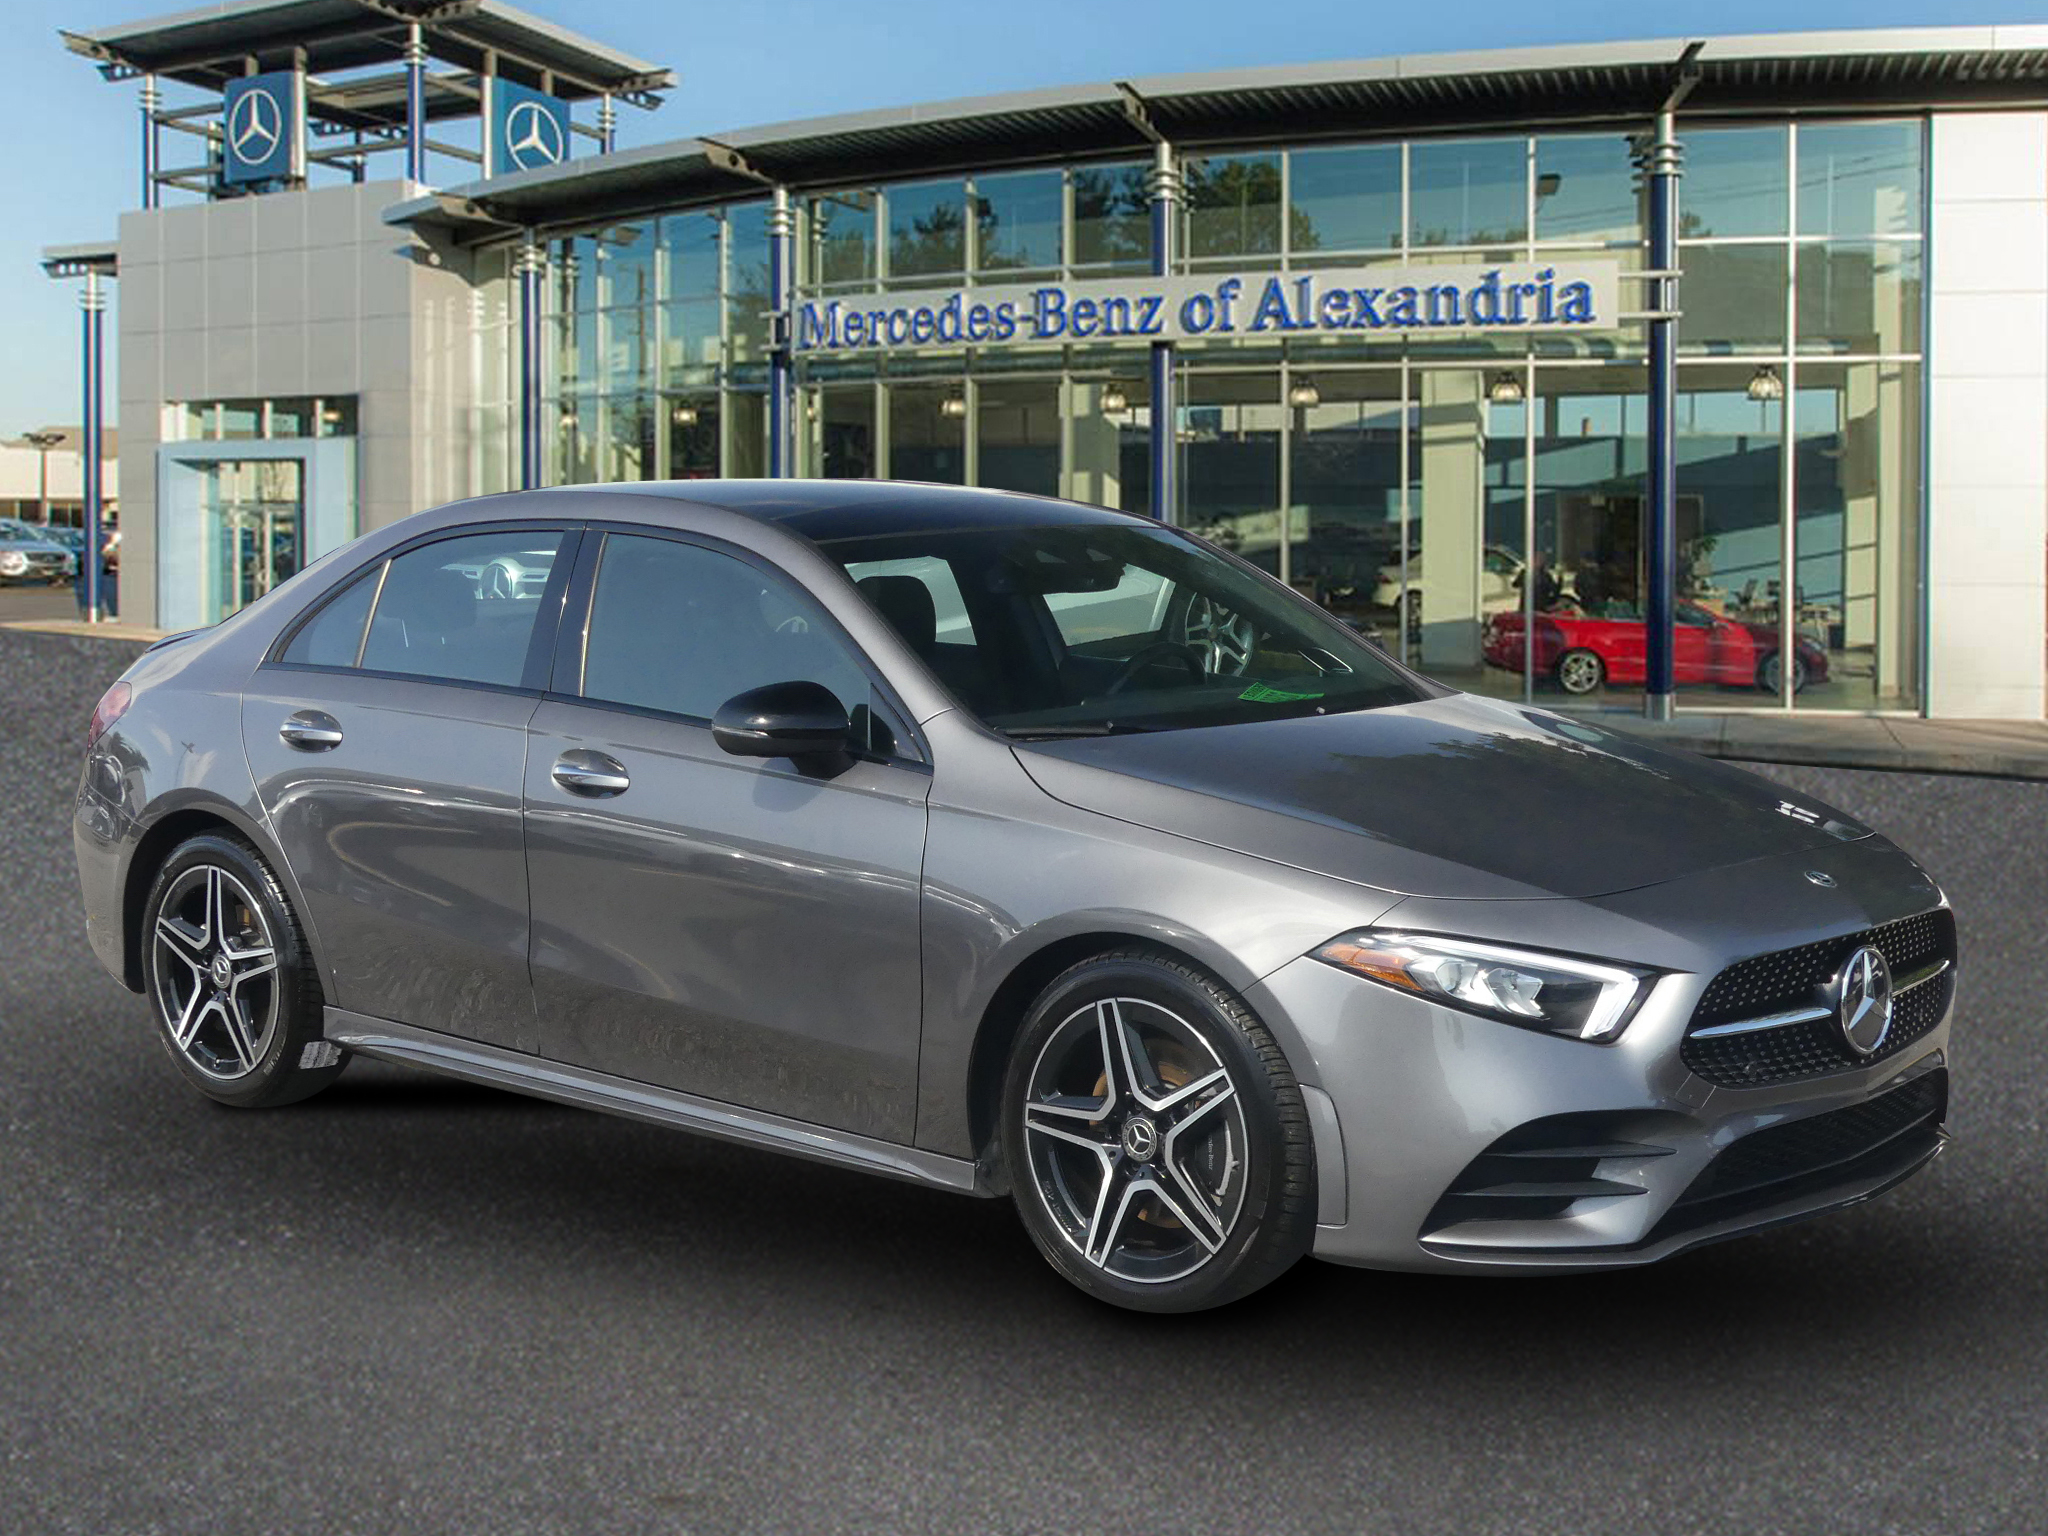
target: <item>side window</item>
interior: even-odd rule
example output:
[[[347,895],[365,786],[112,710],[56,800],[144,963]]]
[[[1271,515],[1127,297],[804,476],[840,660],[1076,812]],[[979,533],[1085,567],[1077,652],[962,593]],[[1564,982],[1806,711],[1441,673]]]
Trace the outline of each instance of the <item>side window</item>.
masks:
[[[346,589],[329,601],[292,639],[281,659],[287,663],[333,667],[355,667],[372,601],[377,593],[378,578],[387,563],[381,561],[357,577]]]
[[[978,642],[951,564],[935,555],[912,558],[849,563],[845,568],[863,594],[920,653],[934,644],[974,647]]]
[[[502,531],[456,537],[417,548],[393,560],[372,614],[362,660],[365,669],[506,686],[521,684],[535,620],[563,535],[556,529]]]
[[[790,584],[732,556],[667,539],[613,533],[604,540],[592,599],[580,691],[586,699],[636,706],[708,720],[724,702],[741,692],[773,682],[807,680],[827,686],[855,719],[859,739],[884,752],[893,750],[868,725],[876,720],[868,675],[840,637],[828,631],[816,607]]]
[[[1085,648],[1101,642],[1122,640],[1156,632],[1162,623],[1166,603],[1168,580],[1162,573],[1129,564],[1115,587],[1099,592],[1055,592],[1044,599],[1063,640],[1069,649]],[[1129,647],[1113,647],[1120,652]]]

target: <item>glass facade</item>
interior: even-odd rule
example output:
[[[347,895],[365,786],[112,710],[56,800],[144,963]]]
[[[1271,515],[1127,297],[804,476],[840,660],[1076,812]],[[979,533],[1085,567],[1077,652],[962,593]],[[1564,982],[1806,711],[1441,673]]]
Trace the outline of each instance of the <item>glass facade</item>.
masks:
[[[1643,658],[1641,535],[1646,465],[1644,327],[1630,322],[1605,331],[1217,335],[1179,345],[1175,419],[1154,423],[1144,340],[921,346],[796,358],[794,472],[987,485],[1145,509],[1155,426],[1179,460],[1179,521],[1253,560],[1450,684],[1506,696],[1621,708],[1639,704]],[[1686,156],[1680,199],[1678,688],[1685,707],[1913,710],[1920,701],[1924,119],[1679,129]],[[545,291],[547,474],[553,482],[765,474],[770,310],[767,203],[752,201],[619,223],[552,242]],[[1624,310],[1640,307],[1643,231],[1627,136],[1615,131],[1265,148],[1184,158],[1178,251],[1185,272],[1263,274],[1367,263],[1617,262]],[[1146,273],[1154,260],[1148,161],[1033,168],[840,189],[795,199],[797,301]],[[480,276],[482,484],[506,485],[515,459],[509,278],[488,253]]]

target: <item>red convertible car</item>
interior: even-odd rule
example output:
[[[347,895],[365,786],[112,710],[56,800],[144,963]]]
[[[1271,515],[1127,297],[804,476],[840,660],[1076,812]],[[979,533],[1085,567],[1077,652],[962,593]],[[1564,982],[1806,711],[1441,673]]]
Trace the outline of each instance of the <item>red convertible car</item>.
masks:
[[[1639,685],[1645,680],[1645,624],[1635,609],[1614,607],[1601,617],[1567,609],[1537,614],[1533,642],[1533,671],[1551,676],[1571,695],[1591,694],[1605,684]],[[1685,601],[1676,604],[1674,672],[1676,684],[1752,687],[1772,694],[1782,687],[1778,633],[1774,627],[1737,621]],[[1520,611],[1489,614],[1482,627],[1482,654],[1488,664],[1520,672],[1524,658],[1524,619]],[[1827,655],[1821,647],[1802,636],[1797,641],[1791,670],[1794,691],[1827,676]]]

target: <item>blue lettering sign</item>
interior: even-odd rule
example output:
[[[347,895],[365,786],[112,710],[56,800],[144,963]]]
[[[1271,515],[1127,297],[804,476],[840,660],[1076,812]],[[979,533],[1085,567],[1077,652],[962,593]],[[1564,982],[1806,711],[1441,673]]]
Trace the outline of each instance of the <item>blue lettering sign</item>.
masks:
[[[1232,332],[1265,333],[1562,328],[1614,328],[1617,274],[1612,262],[1589,262],[1560,275],[1558,266],[1395,264],[1248,278],[1141,277],[897,294],[863,311],[834,300],[797,303],[794,348],[805,353],[897,347],[952,347],[1150,337],[1193,337]]]

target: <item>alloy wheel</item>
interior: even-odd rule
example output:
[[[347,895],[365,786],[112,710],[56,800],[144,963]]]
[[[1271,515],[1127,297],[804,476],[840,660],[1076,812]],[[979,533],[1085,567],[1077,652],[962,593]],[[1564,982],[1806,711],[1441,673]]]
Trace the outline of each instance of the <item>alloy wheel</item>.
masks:
[[[1603,664],[1595,653],[1585,650],[1575,650],[1567,653],[1559,662],[1558,671],[1559,682],[1566,692],[1576,695],[1592,693],[1602,681]]]
[[[1071,1015],[1048,1037],[1032,1067],[1023,1112],[1026,1151],[1036,1192],[1063,1238],[1090,1265],[1128,1283],[1157,1284],[1185,1278],[1223,1248],[1245,1203],[1248,1135],[1241,1098],[1227,1068],[1198,1031],[1177,1013],[1142,998],[1119,997],[1092,1002]]]
[[[213,864],[196,864],[180,873],[162,897],[152,936],[152,982],[160,1017],[173,1048],[205,1076],[223,1081],[245,1077],[261,1062],[277,1028],[279,1012],[278,963],[275,942],[258,901],[234,873]]]
[[[1221,606],[1206,596],[1197,593],[1191,598],[1183,620],[1184,637],[1187,643],[1203,651],[1206,669],[1212,677],[1241,676],[1249,664],[1256,648],[1256,633],[1250,619]]]

